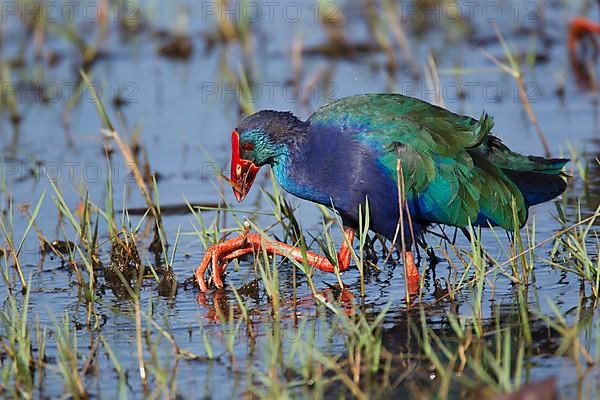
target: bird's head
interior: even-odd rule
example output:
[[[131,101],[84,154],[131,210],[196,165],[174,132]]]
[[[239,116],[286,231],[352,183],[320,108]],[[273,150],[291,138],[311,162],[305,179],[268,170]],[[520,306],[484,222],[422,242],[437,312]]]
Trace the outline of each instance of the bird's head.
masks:
[[[288,112],[266,111],[261,111],[245,118],[233,132],[231,137],[232,145],[231,181],[236,199],[240,202],[244,199],[251,187],[259,170],[263,165],[276,163],[279,158],[289,152],[289,148],[297,143],[298,139],[304,132],[305,123]]]

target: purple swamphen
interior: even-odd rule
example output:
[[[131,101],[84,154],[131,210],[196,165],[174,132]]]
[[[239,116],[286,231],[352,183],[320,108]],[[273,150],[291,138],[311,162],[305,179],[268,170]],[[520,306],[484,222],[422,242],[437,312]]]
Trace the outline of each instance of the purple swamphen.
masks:
[[[498,226],[510,230],[524,226],[528,215],[528,207],[553,199],[566,189],[566,176],[562,169],[569,160],[520,155],[512,151],[492,134],[493,119],[484,113],[479,120],[456,114],[418,99],[395,94],[365,94],[344,98],[325,105],[303,122],[289,112],[261,111],[246,117],[232,133],[231,183],[238,202],[246,196],[260,168],[268,163],[281,186],[295,196],[330,207],[339,213],[344,224],[345,239],[337,256],[339,272],[346,270],[350,264],[352,240],[358,225],[360,210],[369,209],[370,228],[406,250],[405,266],[407,283],[412,293],[418,288],[419,273],[411,251],[415,240],[430,224],[442,224],[462,228],[469,226]],[[196,279],[202,291],[208,290],[204,272],[212,264],[212,283],[219,288],[223,286],[222,275],[229,261],[262,248],[269,252],[303,261],[302,249],[287,244],[263,239],[256,233],[246,232],[240,236],[209,247],[196,273]],[[335,265],[326,257],[308,251],[305,256],[308,264],[328,272],[335,272]],[[401,198],[405,199],[401,217]]]

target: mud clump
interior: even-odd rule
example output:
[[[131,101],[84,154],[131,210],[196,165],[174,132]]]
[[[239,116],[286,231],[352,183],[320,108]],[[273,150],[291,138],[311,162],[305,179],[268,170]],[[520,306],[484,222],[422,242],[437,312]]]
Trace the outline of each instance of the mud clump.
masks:
[[[177,280],[172,268],[168,267],[163,274],[159,282],[158,287],[158,295],[165,297],[170,298],[175,296],[177,291]]]
[[[168,34],[163,38],[157,52],[162,56],[173,59],[188,60],[193,53],[193,43],[190,37],[179,34]]]
[[[120,235],[116,235],[111,242],[112,246],[110,252],[108,265],[105,270],[105,279],[107,284],[117,296],[122,295],[127,296],[127,291],[125,285],[129,283],[134,279],[139,276],[140,270],[143,268],[133,234],[123,231]]]

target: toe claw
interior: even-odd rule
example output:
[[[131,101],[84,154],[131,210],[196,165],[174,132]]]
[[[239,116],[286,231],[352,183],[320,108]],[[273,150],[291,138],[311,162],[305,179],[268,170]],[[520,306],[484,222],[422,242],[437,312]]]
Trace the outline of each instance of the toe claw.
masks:
[[[209,287],[213,286],[219,289],[224,287],[222,276],[228,262],[221,263],[222,252],[212,246],[207,249],[207,250],[202,261],[195,274],[196,280],[199,287],[202,292],[207,292]],[[206,278],[206,271],[209,267],[210,266],[211,270],[210,274]]]
[[[212,280],[215,287],[219,288],[219,289],[223,287],[223,283],[221,277],[220,270],[219,265],[220,267],[220,263],[219,260],[220,256],[219,252],[215,251],[212,255],[211,272],[212,276]]]
[[[209,247],[206,252],[202,261],[195,274],[195,277],[199,287],[202,292],[208,292],[208,286],[206,278],[205,273],[208,267],[213,256],[214,251]],[[209,281],[208,283],[210,283],[210,279]]]

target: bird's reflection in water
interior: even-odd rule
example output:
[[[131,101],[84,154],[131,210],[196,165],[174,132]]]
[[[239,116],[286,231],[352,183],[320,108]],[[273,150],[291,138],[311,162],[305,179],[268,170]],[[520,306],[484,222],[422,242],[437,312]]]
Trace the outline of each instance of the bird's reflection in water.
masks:
[[[232,290],[222,289],[205,293],[201,292],[198,294],[197,301],[203,312],[202,318],[208,322],[228,322],[233,316],[233,320],[242,318],[246,311],[254,323],[266,322],[275,311],[281,320],[294,319],[314,312],[318,301],[312,293],[302,294],[287,297],[281,297],[278,304],[279,310],[274,310],[271,301],[265,300],[261,306],[258,301],[254,302],[258,307],[249,308],[245,305],[246,310],[242,310],[239,302]],[[357,309],[356,295],[349,289],[342,289],[333,285],[328,285],[328,287],[317,291],[318,300],[333,304],[346,315],[353,315]],[[256,285],[258,290],[258,281],[253,281],[251,285]],[[268,314],[264,312],[265,306],[270,309]]]

